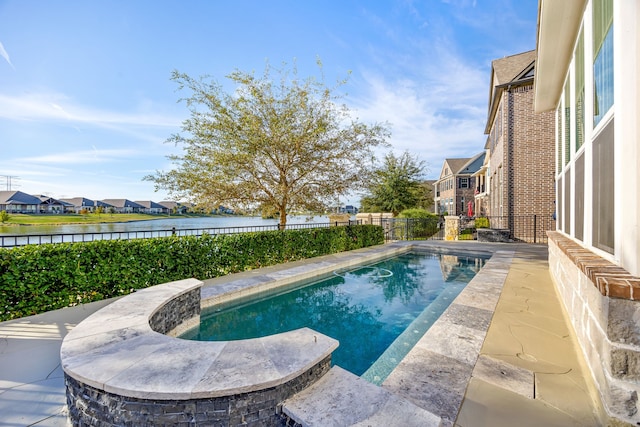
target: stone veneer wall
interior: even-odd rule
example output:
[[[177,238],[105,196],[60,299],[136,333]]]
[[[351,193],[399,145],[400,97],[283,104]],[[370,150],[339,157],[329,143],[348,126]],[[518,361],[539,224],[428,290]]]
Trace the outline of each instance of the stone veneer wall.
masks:
[[[74,426],[110,427],[115,425],[140,426],[152,425],[157,426],[191,426],[196,425],[219,426],[230,426],[241,425],[251,427],[273,426],[278,427],[287,425],[287,418],[280,413],[280,405],[283,401],[306,388],[328,372],[331,366],[331,357],[330,355],[303,374],[281,385],[263,390],[230,396],[202,399],[180,400],[152,400],[127,397],[103,391],[81,383],[66,375],[67,399],[69,414]]]
[[[558,232],[549,232],[549,263],[552,277],[573,325],[581,347],[600,393],[602,400],[610,415],[622,421],[640,425],[640,415],[638,411],[638,394],[640,390],[640,300],[640,278],[631,275],[624,269],[604,259]]]
[[[242,425],[247,426],[287,426],[287,419],[281,413],[282,402],[311,385],[331,369],[331,353],[315,360],[312,365],[277,385],[260,388],[256,385],[245,390],[196,398],[189,394],[184,397],[150,398],[124,396],[132,390],[123,389],[123,394],[106,391],[74,378],[67,370],[74,372],[81,377],[89,372],[98,376],[105,373],[79,368],[92,362],[74,362],[74,356],[84,358],[87,353],[75,354],[66,347],[83,349],[83,345],[78,343],[84,339],[86,331],[81,331],[83,323],[100,316],[103,310],[111,311],[103,315],[103,323],[113,319],[114,311],[121,310],[124,317],[129,317],[132,329],[148,327],[147,332],[141,329],[135,333],[127,334],[127,325],[116,325],[113,331],[98,331],[88,336],[94,345],[100,342],[100,334],[107,342],[87,352],[103,360],[113,356],[113,365],[118,365],[117,346],[128,339],[134,340],[148,333],[150,338],[139,342],[150,347],[167,341],[162,339],[176,334],[187,324],[200,319],[201,303],[201,283],[192,278],[145,289],[121,299],[91,316],[75,328],[66,338],[73,341],[66,346],[64,342],[61,354],[65,380],[67,403],[70,421],[74,427],[87,426],[103,427],[110,426],[191,426],[195,425],[220,426]],[[189,362],[179,359],[180,353],[171,348],[169,352],[176,357],[174,369],[184,369]],[[228,377],[230,388],[243,389],[238,380],[244,376],[239,374],[234,383],[233,374]],[[295,368],[294,360],[298,354],[277,372],[284,377],[288,368]],[[143,302],[152,305],[159,304],[147,314],[138,307]],[[295,341],[300,334],[293,331],[284,335]],[[265,380],[265,372],[256,372],[256,381]],[[109,341],[113,333],[122,334],[121,340]],[[329,339],[328,343],[323,340],[321,351],[336,340]],[[255,364],[248,367],[249,373],[255,372]],[[322,341],[316,335],[312,335],[316,344]],[[127,311],[127,304],[135,304],[131,311]],[[122,355],[136,350],[123,349]],[[110,376],[117,376],[120,371],[116,369]],[[170,396],[173,390],[167,387],[166,394]],[[196,391],[191,392],[200,395],[208,391]],[[177,343],[183,340],[170,337]],[[80,337],[71,337],[79,331]],[[189,345],[184,345],[184,351],[188,351]],[[148,369],[159,368],[152,364]],[[269,344],[257,343],[259,347]],[[286,353],[287,345],[281,348]],[[255,354],[258,359],[265,356]],[[247,354],[237,354],[245,358]],[[214,358],[209,363],[216,363]]]
[[[185,322],[195,318],[199,319],[201,308],[201,292],[200,288],[196,288],[177,297],[169,301],[158,309],[155,313],[153,313],[149,320],[150,327],[155,331],[162,334],[169,334],[174,330],[179,327]]]
[[[460,218],[457,216],[445,216],[445,240],[450,241],[458,240],[458,238],[460,231]]]

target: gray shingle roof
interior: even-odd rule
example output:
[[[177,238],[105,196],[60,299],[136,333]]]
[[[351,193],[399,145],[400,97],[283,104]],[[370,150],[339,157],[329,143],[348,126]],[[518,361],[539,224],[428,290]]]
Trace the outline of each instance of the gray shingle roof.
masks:
[[[103,199],[102,202],[106,203],[114,207],[121,208],[127,207],[136,208],[143,208],[143,206],[139,205],[140,204],[134,202],[127,199]]]
[[[74,206],[79,207],[91,207],[95,206],[95,202],[93,200],[82,197],[77,197],[73,198],[66,198],[60,199],[61,201],[69,203]]]
[[[492,67],[494,74],[493,86],[509,83],[513,81],[527,68],[535,61],[536,55],[535,49],[530,51],[506,57],[492,61]]]
[[[150,201],[136,201],[134,202],[148,209],[166,209],[168,208],[158,203],[148,200]]]
[[[6,205],[7,204],[37,205],[40,205],[42,202],[38,197],[27,194],[20,191],[0,191],[0,204]]]

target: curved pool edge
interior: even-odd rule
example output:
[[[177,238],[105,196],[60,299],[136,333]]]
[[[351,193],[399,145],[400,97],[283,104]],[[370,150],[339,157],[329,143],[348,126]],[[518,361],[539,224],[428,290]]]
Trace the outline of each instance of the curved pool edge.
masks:
[[[224,300],[237,298],[331,272],[336,269],[371,261],[423,247],[419,244],[403,242],[307,260],[210,280],[205,285],[194,279],[173,282],[142,290],[116,301],[88,318],[72,331],[62,344],[61,357],[66,378],[69,408],[72,419],[81,410],[102,405],[102,410],[121,420],[132,420],[132,412],[136,416],[146,413],[148,418],[165,417],[170,413],[192,414],[192,419],[200,419],[207,414],[217,417],[226,415],[229,425],[245,423],[249,414],[237,412],[238,405],[228,393],[254,393],[254,397],[243,403],[245,409],[257,400],[272,402],[258,411],[262,416],[270,417],[279,415],[281,402],[315,382],[330,370],[330,354],[339,343],[307,328],[273,336],[233,342],[202,342],[183,340],[169,336],[199,319],[199,308]],[[197,313],[183,314],[182,322],[162,318],[160,329],[166,335],[153,330],[149,321],[174,301],[187,295],[198,297]],[[292,365],[309,347],[316,356],[305,367],[304,379],[291,377]],[[164,400],[162,414],[152,407],[153,399]],[[92,402],[73,400],[82,394],[92,397]],[[278,370],[279,379],[275,380],[266,373]],[[173,421],[188,421],[184,417]],[[274,351],[279,357],[271,357]],[[184,372],[190,372],[185,379]]]
[[[199,342],[179,339],[164,333],[174,333],[185,323],[190,324],[199,319],[202,281],[187,279],[144,289],[122,298],[95,313],[76,326],[64,339],[60,353],[65,382],[70,417],[74,425],[99,422],[143,424],[152,420],[163,419],[173,422],[183,422],[186,418],[210,421],[242,422],[246,415],[242,409],[251,406],[259,409],[265,418],[276,416],[278,404],[323,376],[330,368],[331,354],[339,344],[336,340],[305,328],[276,335],[249,340],[222,342]]]

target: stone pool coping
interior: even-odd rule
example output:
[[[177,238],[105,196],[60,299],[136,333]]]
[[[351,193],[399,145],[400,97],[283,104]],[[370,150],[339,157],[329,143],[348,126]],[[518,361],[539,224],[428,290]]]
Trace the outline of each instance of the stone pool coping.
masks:
[[[140,290],[113,303],[90,316],[73,329],[64,340],[61,349],[61,359],[64,372],[77,381],[106,392],[135,398],[176,400],[225,396],[261,390],[282,384],[306,371],[330,355],[338,345],[338,341],[307,328],[249,340],[205,342],[177,339],[176,335],[199,323],[199,309],[234,299],[259,294],[288,284],[329,273],[334,270],[408,251],[409,247],[402,245],[387,245],[326,257],[296,265],[256,270],[213,280],[205,287],[201,281],[190,279],[167,283]],[[198,310],[166,325],[164,320],[152,328],[152,319],[165,305],[195,291],[199,293]],[[238,367],[238,359],[243,361],[242,368]]]
[[[169,302],[198,290],[201,298],[200,306],[207,307],[238,298],[259,295],[298,281],[320,276],[338,269],[373,261],[413,250],[425,249],[453,253],[459,252],[410,242],[390,244],[252,271],[210,280],[203,286],[202,282],[192,279],[169,283],[142,290],[115,302],[81,322],[65,339],[61,349],[62,366],[66,375],[82,383],[109,393],[143,399],[174,400],[210,398],[251,392],[279,385],[303,373],[327,358],[338,345],[337,341],[307,328],[276,335],[248,340],[224,342],[203,342],[175,339],[175,335],[199,321],[199,312],[177,322],[162,325],[159,332],[150,326],[150,321]],[[455,414],[442,414],[432,408],[424,408],[446,419]],[[403,391],[386,383],[385,388],[403,395]],[[464,359],[473,366],[476,358],[468,354]],[[408,372],[400,365],[397,369],[399,373]],[[469,248],[459,248],[466,254]],[[489,253],[479,248],[476,252]]]
[[[338,345],[337,341],[306,328],[271,336],[239,341],[202,342],[178,339],[154,330],[149,323],[153,315],[165,304],[193,290],[199,291],[203,283],[193,278],[143,289],[117,301],[88,317],[68,334],[61,347],[61,361],[65,374],[86,385],[118,395],[145,399],[180,400],[227,396],[275,387],[296,377],[330,355]],[[239,359],[244,363],[238,367]]]

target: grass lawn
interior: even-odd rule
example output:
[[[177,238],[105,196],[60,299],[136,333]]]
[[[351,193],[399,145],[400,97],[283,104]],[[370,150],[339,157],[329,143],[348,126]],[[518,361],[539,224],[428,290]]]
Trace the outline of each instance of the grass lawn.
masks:
[[[76,214],[63,214],[59,215],[41,214],[10,214],[9,220],[1,225],[5,226],[9,225],[51,225],[74,224],[108,223],[113,222],[125,222],[147,220],[167,218],[167,215],[131,214],[112,214],[108,213],[96,214],[91,213],[86,215]]]

